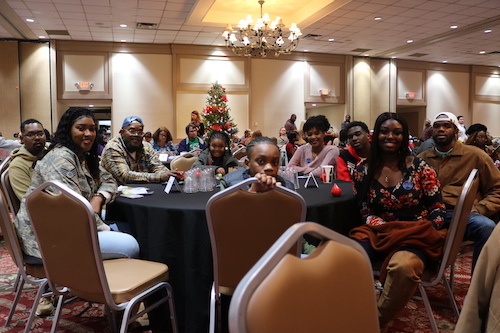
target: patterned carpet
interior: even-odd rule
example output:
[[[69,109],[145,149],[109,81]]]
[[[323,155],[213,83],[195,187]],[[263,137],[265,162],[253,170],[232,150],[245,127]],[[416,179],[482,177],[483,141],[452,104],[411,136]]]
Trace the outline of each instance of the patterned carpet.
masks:
[[[36,291],[32,286],[26,285],[10,326],[6,328],[4,326],[14,294],[12,288],[17,269],[11,260],[2,242],[0,246],[0,332],[23,332]],[[65,333],[71,333],[110,332],[103,306],[94,304],[89,310],[85,311],[88,303],[80,301],[65,306],[58,327],[58,332]],[[390,333],[402,332],[421,333],[427,333],[432,332],[423,302],[411,300],[389,328]],[[429,288],[428,293],[434,313],[440,332],[446,333],[453,332],[456,321],[446,297],[446,292],[442,283],[432,288]],[[454,295],[460,307],[463,303],[464,298],[468,289],[470,278],[471,254],[468,250],[468,255],[460,257],[457,261],[455,272]],[[41,318],[36,317],[31,333],[50,332],[53,317]]]

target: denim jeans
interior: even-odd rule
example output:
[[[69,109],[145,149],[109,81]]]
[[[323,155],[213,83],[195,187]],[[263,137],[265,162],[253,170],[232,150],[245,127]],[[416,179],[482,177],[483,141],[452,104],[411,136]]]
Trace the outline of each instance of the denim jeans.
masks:
[[[101,231],[97,233],[99,241],[100,247],[101,252],[103,260],[109,259],[122,258],[135,258],[139,257],[139,247],[138,243],[134,237],[129,234],[120,232],[112,231]]]
[[[478,258],[481,251],[484,245],[493,231],[496,225],[494,221],[485,216],[475,212],[471,212],[469,217],[464,236],[464,240],[474,241],[474,248],[472,260],[472,272],[473,272]],[[448,212],[446,216],[445,227],[449,227],[453,213],[454,212]]]

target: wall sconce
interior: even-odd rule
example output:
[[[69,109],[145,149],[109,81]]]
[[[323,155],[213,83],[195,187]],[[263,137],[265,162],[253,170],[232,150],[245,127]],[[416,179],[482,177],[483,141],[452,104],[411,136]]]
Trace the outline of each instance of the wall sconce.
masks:
[[[76,88],[80,91],[89,91],[93,88],[94,84],[90,82],[79,82],[75,83]]]
[[[319,91],[321,96],[325,96],[329,95],[330,91],[329,89],[320,89]]]

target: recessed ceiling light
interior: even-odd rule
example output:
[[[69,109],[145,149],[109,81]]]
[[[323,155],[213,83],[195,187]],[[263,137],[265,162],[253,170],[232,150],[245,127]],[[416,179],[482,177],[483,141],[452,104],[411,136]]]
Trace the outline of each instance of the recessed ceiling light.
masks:
[[[45,39],[47,37],[45,36],[39,36],[40,39]]]
[[[443,61],[443,63],[447,63],[449,61],[444,60],[446,61]]]
[[[364,54],[365,57],[368,57],[370,55],[368,54]]]
[[[485,33],[489,33],[493,31],[490,29],[488,29],[483,32]]]
[[[412,40],[407,40],[407,43],[412,43],[414,41]]]
[[[304,52],[308,52],[310,50],[306,49],[305,48]]]
[[[393,59],[398,58],[395,56],[390,57]]]
[[[124,28],[128,26],[125,24],[120,24],[120,27]]]
[[[94,107],[94,105],[93,104],[89,104],[89,107]]]
[[[479,54],[485,54],[487,52],[485,51],[480,51]]]
[[[312,104],[312,106],[316,106],[316,104]]]
[[[36,21],[33,19],[26,19],[26,21],[31,23]]]
[[[122,39],[121,42],[126,42],[126,40],[124,39]]]
[[[382,17],[375,17],[374,20],[382,20]]]
[[[332,38],[327,40],[330,41],[330,42],[336,40]]]
[[[453,25],[449,27],[452,29],[455,29],[459,27],[457,25]]]

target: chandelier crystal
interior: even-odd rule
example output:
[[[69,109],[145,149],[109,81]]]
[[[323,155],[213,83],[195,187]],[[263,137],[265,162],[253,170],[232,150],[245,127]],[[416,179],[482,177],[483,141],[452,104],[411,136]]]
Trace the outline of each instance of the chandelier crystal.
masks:
[[[300,30],[294,22],[289,29],[290,33],[288,37],[283,36],[284,25],[281,18],[277,17],[273,23],[267,13],[263,14],[263,0],[258,1],[261,8],[261,16],[252,28],[253,19],[249,14],[246,19],[241,19],[237,26],[239,30],[234,30],[229,23],[223,34],[226,43],[226,47],[238,56],[255,57],[265,57],[270,54],[276,57],[282,54],[289,54],[298,47],[299,38],[302,34]]]

